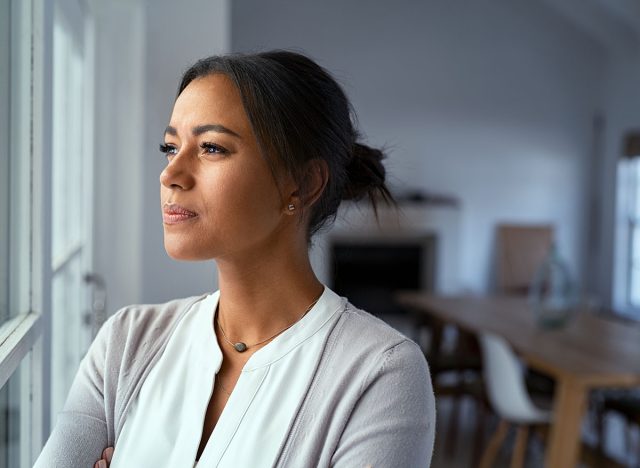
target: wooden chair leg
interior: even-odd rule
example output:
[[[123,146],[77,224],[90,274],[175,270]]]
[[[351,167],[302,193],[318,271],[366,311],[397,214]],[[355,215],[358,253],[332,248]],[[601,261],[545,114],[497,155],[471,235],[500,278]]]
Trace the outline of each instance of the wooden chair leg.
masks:
[[[461,403],[458,401],[458,397],[454,396],[451,399],[451,412],[449,415],[449,423],[447,429],[447,434],[444,441],[444,452],[447,458],[451,458],[455,452],[456,439],[458,430],[458,422],[459,418],[458,413],[458,405]]]
[[[458,431],[459,411],[461,403],[461,398],[454,394],[451,398],[451,405],[452,403],[451,414],[449,420],[449,428],[448,426],[445,442],[445,454],[447,458],[452,458],[454,454],[455,450],[455,444]]]
[[[636,431],[638,437],[636,439],[637,443],[635,449],[635,460],[636,466],[640,465],[640,424],[635,425],[637,426],[635,427],[639,429],[638,431]]]
[[[476,427],[474,444],[474,448],[472,456],[472,466],[477,468],[481,457],[484,444],[486,424],[486,417],[488,409],[484,401],[478,400],[476,406],[477,410],[476,419]]]
[[[478,468],[491,468],[507,434],[509,427],[509,423],[505,420],[501,420],[487,447],[483,455]]]
[[[524,460],[526,452],[529,432],[529,427],[526,425],[518,426],[516,433],[516,437],[510,468],[522,468],[524,465]]]
[[[624,450],[625,456],[626,456],[628,460],[630,457],[630,453],[632,444],[631,437],[631,430],[629,422],[626,419],[624,422],[624,433],[625,431],[624,440]]]
[[[606,446],[606,440],[605,413],[603,409],[597,407],[596,412],[596,420],[597,442],[597,452],[601,455],[605,454]]]

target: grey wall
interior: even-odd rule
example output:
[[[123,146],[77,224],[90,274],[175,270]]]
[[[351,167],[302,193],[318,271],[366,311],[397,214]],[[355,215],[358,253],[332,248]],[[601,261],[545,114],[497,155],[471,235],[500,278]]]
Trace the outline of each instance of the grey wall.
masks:
[[[179,80],[183,71],[196,60],[205,56],[228,51],[230,39],[230,24],[228,0],[188,0],[179,5],[169,0],[114,0],[109,2],[95,2],[96,22],[96,67],[95,198],[94,269],[105,279],[107,288],[107,309],[110,314],[126,304],[162,302],[176,297],[198,294],[218,288],[213,263],[181,263],[170,259],[164,251],[158,177],[166,162],[158,150],[164,129],[168,123]]]
[[[144,167],[142,182],[143,203],[141,300],[145,302],[157,302],[218,289],[213,262],[191,263],[177,262],[169,258],[164,250],[161,212],[159,194],[159,175],[166,162],[157,149],[169,120],[180,77],[183,71],[199,58],[228,51],[230,32],[228,0],[190,0],[179,5],[169,0],[146,0],[145,5],[145,14],[147,22],[146,35],[145,88]]]
[[[93,223],[94,269],[105,281],[107,293],[107,312],[111,313],[128,304],[140,302],[142,269],[142,244],[143,210],[142,201],[143,193],[141,181],[145,159],[144,136],[145,29],[145,20],[142,2],[126,0],[114,0],[110,2],[94,1],[92,7],[95,17],[95,98],[94,113],[95,129],[93,133],[94,143],[94,206]]]
[[[607,55],[600,45],[542,4],[534,2],[435,0],[420,2],[403,0],[392,3],[360,0],[340,1],[235,0],[232,5],[231,46],[233,51],[250,51],[271,48],[292,48],[305,51],[330,70],[343,84],[358,113],[361,127],[370,144],[390,146],[388,165],[392,184],[457,195],[462,200],[460,287],[482,292],[491,286],[493,231],[497,222],[553,222],[557,225],[560,248],[574,270],[579,272],[584,258],[589,159],[592,149],[591,119],[603,101],[603,72]]]

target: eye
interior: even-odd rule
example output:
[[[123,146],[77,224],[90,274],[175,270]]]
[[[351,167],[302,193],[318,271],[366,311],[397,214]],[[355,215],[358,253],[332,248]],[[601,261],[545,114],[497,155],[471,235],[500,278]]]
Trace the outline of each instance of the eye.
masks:
[[[227,149],[223,147],[216,144],[207,142],[203,142],[200,146],[205,154],[228,154],[229,152]]]
[[[177,154],[177,147],[174,146],[166,143],[161,143],[159,146],[160,152],[164,153],[166,157],[169,157],[174,155]]]

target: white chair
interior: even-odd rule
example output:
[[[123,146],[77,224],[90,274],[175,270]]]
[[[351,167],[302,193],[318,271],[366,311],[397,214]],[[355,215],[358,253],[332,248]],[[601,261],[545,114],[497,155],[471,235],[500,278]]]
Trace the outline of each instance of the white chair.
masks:
[[[511,425],[515,425],[517,429],[515,445],[511,461],[511,468],[522,467],[527,446],[529,427],[549,424],[551,420],[551,412],[539,409],[531,400],[526,388],[522,366],[509,345],[502,337],[489,333],[484,333],[479,336],[479,340],[483,355],[483,375],[489,400],[494,410],[501,420],[498,427],[491,439],[481,459],[480,468],[491,468]]]

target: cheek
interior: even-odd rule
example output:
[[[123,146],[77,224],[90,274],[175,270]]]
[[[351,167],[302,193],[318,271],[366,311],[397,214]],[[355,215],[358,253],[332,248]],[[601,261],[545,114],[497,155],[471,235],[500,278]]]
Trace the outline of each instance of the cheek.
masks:
[[[276,186],[270,174],[233,171],[208,182],[209,188],[206,203],[212,220],[216,220],[222,229],[228,226],[230,235],[238,234],[239,230],[246,235],[250,235],[253,230],[263,227],[267,228],[278,221],[282,203]]]

